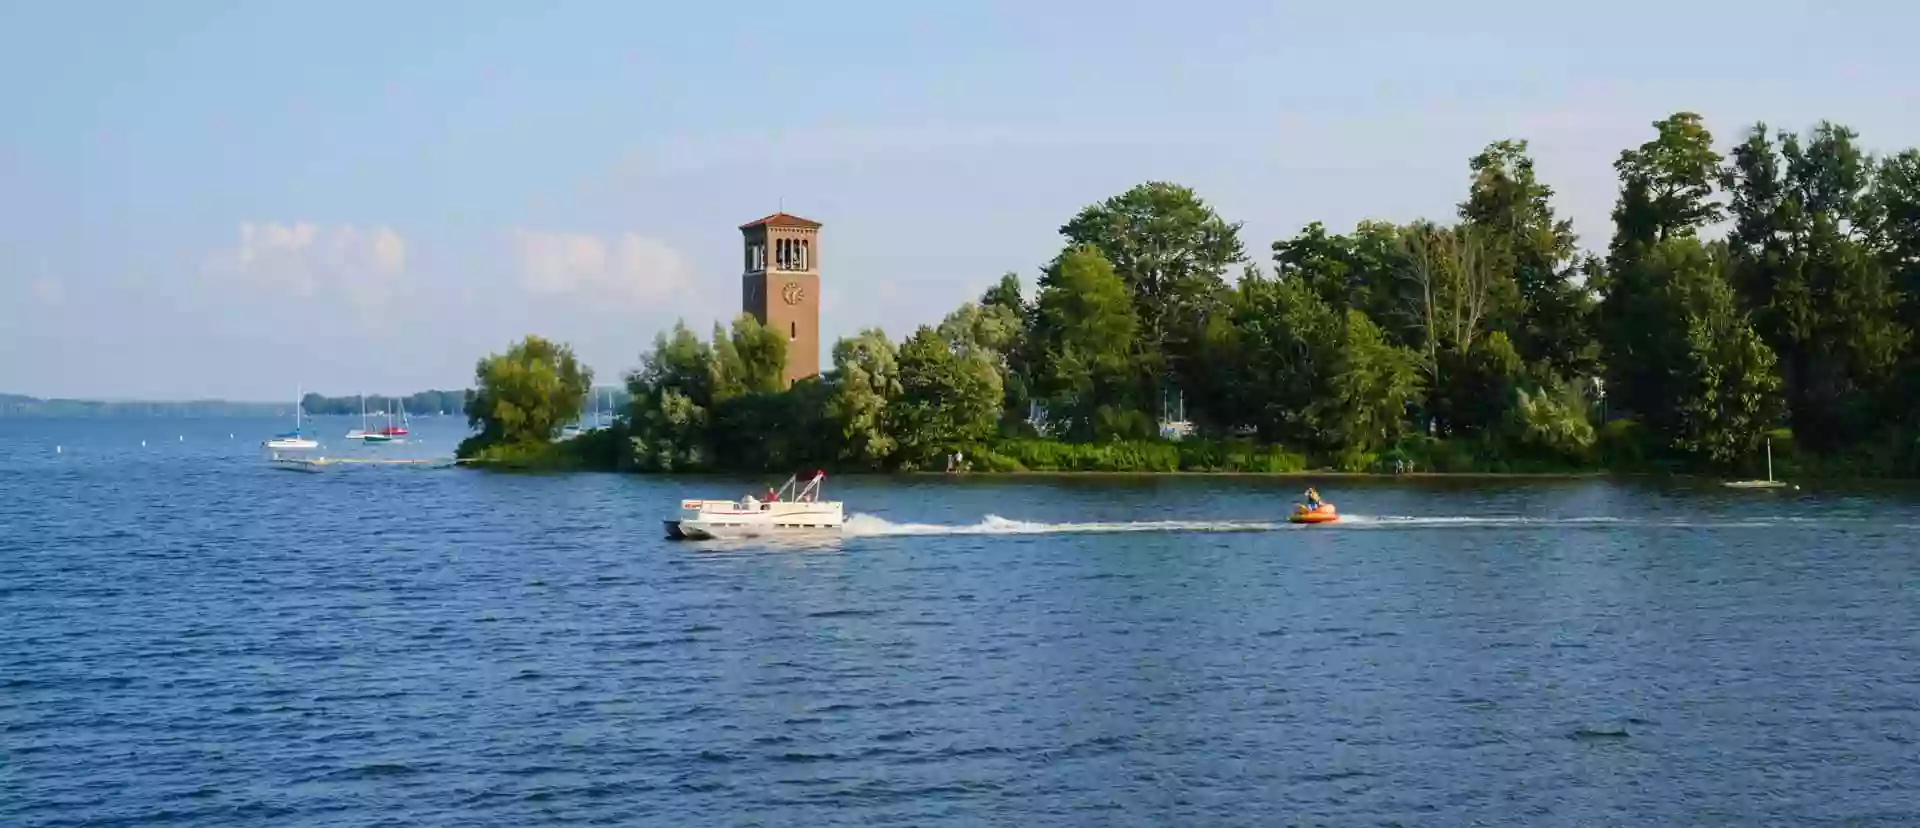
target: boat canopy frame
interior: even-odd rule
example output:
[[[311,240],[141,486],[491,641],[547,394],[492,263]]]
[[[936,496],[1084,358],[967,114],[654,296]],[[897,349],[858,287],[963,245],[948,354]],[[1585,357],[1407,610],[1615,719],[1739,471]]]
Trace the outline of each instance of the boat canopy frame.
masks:
[[[780,500],[788,502],[817,502],[819,497],[821,485],[825,477],[824,471],[816,471],[809,479],[803,488],[800,488],[798,474],[791,476],[776,492],[776,497]]]

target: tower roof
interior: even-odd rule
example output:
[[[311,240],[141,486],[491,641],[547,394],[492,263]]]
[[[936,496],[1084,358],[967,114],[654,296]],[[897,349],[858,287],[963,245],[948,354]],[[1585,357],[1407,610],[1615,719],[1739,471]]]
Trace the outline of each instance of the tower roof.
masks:
[[[793,227],[816,229],[822,227],[821,223],[783,212],[776,213],[743,225],[738,229],[745,230],[760,226]]]

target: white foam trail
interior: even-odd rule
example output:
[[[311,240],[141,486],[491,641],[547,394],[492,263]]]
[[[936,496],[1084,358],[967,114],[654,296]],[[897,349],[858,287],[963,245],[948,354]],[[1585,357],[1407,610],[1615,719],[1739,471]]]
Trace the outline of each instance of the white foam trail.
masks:
[[[843,535],[858,537],[890,536],[967,535],[1010,535],[1078,533],[1163,532],[1246,532],[1269,531],[1284,527],[1284,523],[1266,522],[1202,521],[1166,521],[1051,523],[1012,520],[995,515],[988,515],[978,523],[968,525],[908,523],[900,524],[866,514],[855,514],[848,518],[843,527]]]
[[[1523,527],[1638,525],[1633,521],[1608,516],[1576,517],[1473,516],[1370,516],[1343,514],[1334,525],[1396,527],[1442,527],[1446,526]]]
[[[1342,514],[1337,522],[1312,526],[1293,525],[1283,521],[1189,521],[1077,522],[1055,523],[1014,520],[990,514],[975,524],[894,523],[876,516],[855,513],[843,525],[844,537],[988,535],[1088,534],[1142,532],[1188,533],[1219,532],[1262,532],[1282,530],[1325,531],[1347,529],[1486,528],[1630,528],[1715,529],[1762,528],[1832,523],[1832,519],[1820,520],[1793,518],[1718,521],[1662,520],[1643,520],[1604,516],[1543,517],[1506,516],[1373,516]]]

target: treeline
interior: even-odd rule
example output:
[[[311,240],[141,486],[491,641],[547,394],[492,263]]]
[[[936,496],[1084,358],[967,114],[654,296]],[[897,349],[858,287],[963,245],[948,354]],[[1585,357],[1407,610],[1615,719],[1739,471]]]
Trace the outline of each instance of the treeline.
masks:
[[[1327,465],[1349,470],[1751,469],[1770,438],[1777,458],[1859,475],[1920,472],[1920,350],[1910,332],[1920,321],[1920,150],[1874,158],[1850,129],[1824,122],[1803,136],[1754,124],[1724,157],[1698,115],[1681,112],[1656,123],[1650,141],[1620,153],[1613,235],[1604,252],[1584,252],[1520,141],[1497,141],[1469,160],[1467,191],[1450,221],[1370,222],[1336,233],[1318,223],[1272,245],[1269,267],[1250,261],[1239,232],[1187,187],[1150,182],[1086,208],[1062,225],[1063,251],[1042,268],[1031,298],[1011,273],[980,297],[896,344],[878,329],[836,343],[827,375],[781,388],[786,338],[743,317],[705,342],[681,325],[661,336],[626,383],[634,399],[621,429],[568,448],[570,461],[641,470],[943,467],[958,452],[979,469],[1280,469]],[[470,418],[491,436],[468,447],[547,445],[549,433],[513,425],[551,423],[526,376],[564,376],[568,349],[531,338],[544,363],[484,362]],[[1190,434],[1174,444],[1161,436],[1172,412],[1183,412]]]
[[[463,389],[450,391],[428,390],[401,397],[382,395],[353,395],[333,397],[309,392],[302,397],[302,407],[306,414],[316,416],[347,415],[357,416],[361,413],[363,400],[366,412],[378,412],[402,409],[412,415],[463,412],[469,391]]]
[[[399,408],[412,415],[431,414],[459,414],[464,413],[471,390],[464,389],[448,391],[429,390],[401,397],[378,395],[364,396],[365,409],[369,412],[380,412]],[[309,392],[302,399],[303,410],[310,415],[358,415],[362,409],[362,397],[358,395],[331,397]],[[621,411],[630,401],[627,390],[619,387],[593,388],[593,395],[599,397],[598,405],[601,410]],[[590,399],[584,409],[590,414],[596,408]]]
[[[268,403],[242,403],[214,400],[158,402],[128,401],[100,401],[58,398],[46,399],[10,394],[0,394],[0,418],[73,419],[256,417],[276,416],[285,410],[284,402],[278,408]]]

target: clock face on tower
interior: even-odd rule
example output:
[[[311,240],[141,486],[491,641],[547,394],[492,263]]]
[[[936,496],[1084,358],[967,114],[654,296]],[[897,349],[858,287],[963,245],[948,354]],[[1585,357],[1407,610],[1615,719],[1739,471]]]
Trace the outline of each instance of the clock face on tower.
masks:
[[[805,297],[805,292],[803,287],[797,282],[788,282],[783,286],[782,293],[783,300],[788,304],[796,305],[803,301]]]

